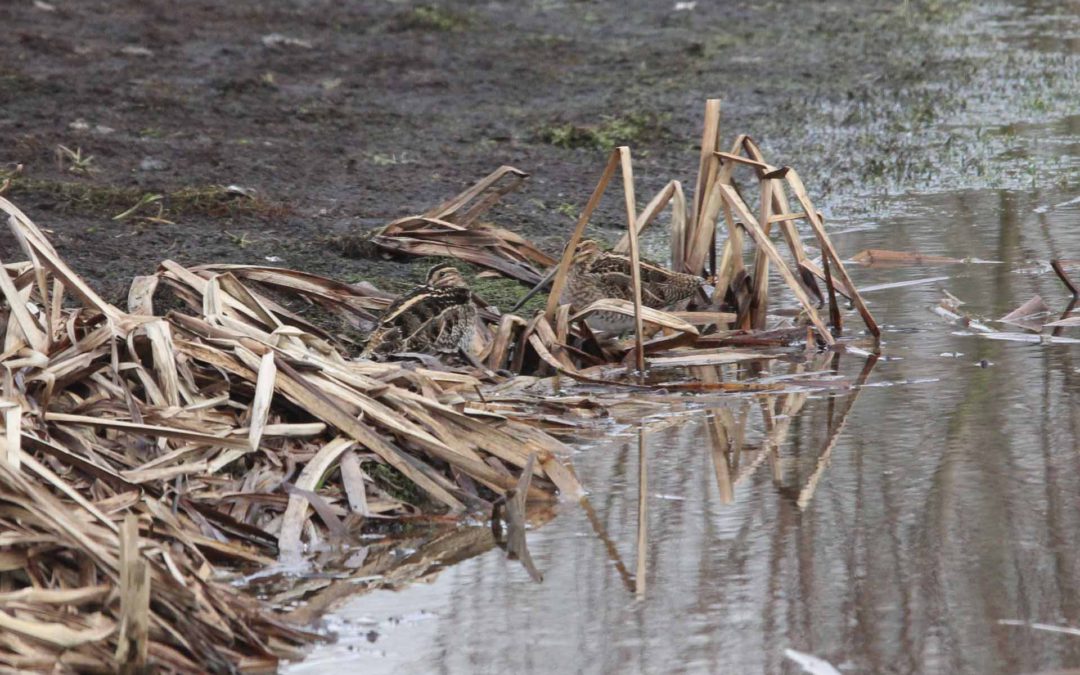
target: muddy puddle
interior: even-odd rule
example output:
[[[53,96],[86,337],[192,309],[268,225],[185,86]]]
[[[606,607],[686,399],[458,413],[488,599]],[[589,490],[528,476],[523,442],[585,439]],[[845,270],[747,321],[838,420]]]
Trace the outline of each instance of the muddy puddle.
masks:
[[[288,672],[324,673],[348,663],[365,672],[796,672],[785,660],[785,648],[815,654],[851,672],[1026,672],[1080,665],[1080,638],[1001,623],[1014,620],[1080,627],[1080,514],[1080,348],[1076,345],[990,339],[931,312],[947,289],[974,315],[998,318],[1038,293],[1056,310],[1067,306],[1064,288],[1049,270],[1031,261],[1080,249],[1080,205],[1061,193],[974,191],[900,198],[875,229],[846,234],[845,250],[896,247],[1000,262],[859,271],[864,283],[947,278],[868,294],[888,330],[883,353],[860,389],[733,399],[724,407],[644,420],[647,528],[644,591],[636,593],[639,463],[636,426],[611,428],[612,437],[580,443],[574,461],[595,514],[566,503],[553,521],[529,533],[529,547],[545,581],[534,584],[522,566],[495,548],[450,567],[428,583],[363,596],[343,607],[331,621],[342,637]],[[868,368],[865,358],[847,353],[824,368],[853,381]],[[781,376],[791,365],[765,366]]]
[[[1026,624],[1080,627],[1080,510],[1080,337],[1069,328],[1055,341],[994,321],[1038,294],[1058,314],[1069,304],[1066,290],[1044,261],[1080,253],[1080,200],[1064,186],[1029,189],[982,189],[914,194],[882,199],[879,218],[832,223],[841,250],[894,249],[980,261],[949,264],[857,268],[855,276],[886,330],[881,359],[869,360],[857,351],[797,365],[779,361],[759,365],[763,378],[802,377],[810,386],[768,396],[726,396],[723,404],[609,425],[576,444],[575,467],[589,489],[589,508],[562,503],[554,520],[529,532],[529,550],[545,580],[535,584],[522,565],[494,546],[486,526],[472,530],[480,543],[422,582],[399,591],[382,590],[354,598],[328,619],[338,638],[286,672],[327,673],[345,667],[372,673],[489,672],[799,672],[796,652],[818,656],[846,672],[1033,672],[1080,666],[1080,637]],[[1052,157],[1061,166],[1076,166],[1077,127],[1068,120],[1014,129],[1037,148],[1069,149]],[[936,310],[946,291],[965,302],[961,310],[983,320],[992,333],[951,321]],[[646,531],[639,530],[640,480],[639,432],[644,429]],[[440,569],[439,556],[428,556],[428,570]]]
[[[423,581],[348,599],[326,619],[337,638],[285,672],[432,673],[762,672],[1031,673],[1080,667],[1080,636],[1052,628],[1080,626],[1080,333],[1068,328],[1051,339],[996,320],[1038,295],[1058,315],[1068,306],[1068,294],[1045,261],[1080,258],[1080,205],[1075,180],[1080,162],[1080,118],[1074,114],[1016,122],[990,100],[975,103],[952,128],[986,134],[993,171],[902,194],[838,197],[829,220],[835,243],[847,256],[866,249],[890,249],[963,259],[960,263],[853,268],[853,275],[885,331],[880,359],[855,350],[795,364],[780,360],[754,365],[761,377],[806,383],[771,395],[728,395],[713,403],[615,422],[572,438],[576,471],[590,491],[587,507],[567,502],[527,534],[540,582],[496,546],[485,523],[459,529],[449,545],[406,540],[390,554],[410,562]],[[1074,56],[1075,38],[1052,38],[1034,2],[1010,15],[1026,48]],[[958,323],[937,308],[947,293],[964,302],[959,309],[982,323]],[[360,579],[357,586],[399,583],[377,575]]]
[[[982,262],[857,269],[856,274],[886,331],[882,357],[871,363],[857,351],[796,366],[779,361],[761,365],[763,376],[782,382],[798,370],[810,386],[771,396],[726,397],[723,406],[651,416],[636,423],[611,423],[595,438],[578,441],[573,462],[590,492],[588,509],[564,503],[552,521],[529,532],[529,549],[544,579],[538,585],[477,526],[483,545],[422,583],[397,591],[380,590],[347,602],[328,622],[341,637],[287,672],[324,673],[346,667],[373,673],[486,672],[799,672],[784,650],[813,654],[848,672],[1033,672],[1080,666],[1080,638],[1013,622],[1080,627],[1080,510],[1080,347],[1071,328],[1052,341],[995,321],[984,321],[994,334],[955,323],[934,311],[947,291],[966,303],[961,309],[974,317],[996,320],[1038,294],[1058,314],[1069,304],[1065,289],[1043,261],[1080,252],[1080,201],[1068,189],[982,190],[907,195],[882,201],[882,218],[834,225],[841,250],[898,249]],[[646,471],[644,548],[638,549],[641,427]],[[1076,129],[1066,122],[1027,130],[1043,139],[1052,129]],[[639,550],[644,552],[644,584],[638,581]]]

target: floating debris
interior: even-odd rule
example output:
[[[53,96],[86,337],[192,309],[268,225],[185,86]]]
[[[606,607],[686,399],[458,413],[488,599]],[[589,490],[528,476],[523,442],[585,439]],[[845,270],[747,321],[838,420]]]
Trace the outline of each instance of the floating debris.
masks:
[[[958,264],[972,261],[968,260],[935,255],[925,255],[918,253],[877,249],[866,249],[851,257],[851,261],[862,265],[873,266],[929,265],[936,264]]]
[[[1044,324],[1044,320],[1050,313],[1050,309],[1039,295],[1035,295],[1022,305],[999,319],[1000,322],[1014,325],[1036,331],[1040,330]]]
[[[288,47],[294,47],[306,49],[312,49],[313,45],[311,41],[307,40],[283,35],[279,33],[272,33],[261,36],[261,41],[264,46],[270,48],[275,48],[283,46]]]
[[[789,648],[784,651],[785,658],[794,662],[806,673],[810,675],[840,675],[840,671],[828,661],[814,655],[802,652]]]
[[[964,303],[945,290],[945,297],[931,311],[976,333],[982,334],[992,339],[1033,343],[1078,343],[1080,340],[1059,336],[1063,328],[1080,326],[1080,317],[1072,317],[1071,314],[1079,302],[1075,296],[1057,320],[1047,321],[1053,317],[1053,312],[1041,297],[1036,295],[1016,309],[1002,317],[997,321],[1023,328],[1030,332],[1022,333],[1000,331],[990,326],[987,320],[961,313],[960,307]],[[1063,276],[1063,281],[1068,288],[1071,282],[1067,276]],[[1048,328],[1052,330],[1048,333],[1042,332]]]

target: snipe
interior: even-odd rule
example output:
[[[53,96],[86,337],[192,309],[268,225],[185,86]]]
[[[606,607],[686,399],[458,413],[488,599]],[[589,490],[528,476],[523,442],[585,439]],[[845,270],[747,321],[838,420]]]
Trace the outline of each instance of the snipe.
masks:
[[[575,310],[580,310],[599,299],[609,298],[633,301],[632,266],[629,255],[604,251],[595,240],[582,240],[576,247],[569,270],[567,280],[560,297],[560,302],[571,304]],[[679,273],[647,260],[640,260],[642,304],[653,309],[674,310],[683,309],[705,280],[694,275]],[[603,331],[620,332],[633,327],[633,318],[613,312],[596,312],[587,319],[590,327]],[[555,274],[554,268],[519,305],[548,282]]]
[[[417,287],[397,299],[386,309],[361,354],[362,358],[402,352],[420,352],[434,354],[448,354],[467,349],[472,339],[477,311],[472,299],[472,294],[459,271],[447,264],[439,264],[429,270],[425,284]]]

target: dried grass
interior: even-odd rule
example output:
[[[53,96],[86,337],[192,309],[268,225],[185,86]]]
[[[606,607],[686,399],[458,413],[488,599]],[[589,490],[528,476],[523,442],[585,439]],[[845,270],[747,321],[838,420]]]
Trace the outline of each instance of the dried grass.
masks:
[[[397,220],[384,227],[371,238],[372,244],[390,253],[426,256],[443,256],[454,257],[476,265],[492,269],[508,277],[532,284],[540,280],[542,273],[535,267],[545,268],[553,263],[552,259],[521,236],[493,225],[479,222],[479,218],[508,193],[518,188],[528,174],[511,167],[503,166],[461,194],[420,215]]]
[[[670,181],[637,213],[630,148],[614,148],[567,241],[557,266],[524,239],[493,226],[478,226],[475,219],[497,199],[517,186],[525,174],[505,166],[460,195],[422,215],[393,222],[374,238],[384,249],[419,255],[445,255],[490,268],[520,281],[537,284],[534,292],[551,282],[544,313],[531,317],[491,314],[480,331],[483,361],[488,368],[529,375],[564,374],[587,383],[596,379],[585,371],[606,362],[629,362],[640,375],[653,366],[728,362],[715,337],[739,329],[746,345],[784,325],[768,326],[771,270],[777,273],[801,309],[802,319],[815,330],[815,341],[832,346],[843,329],[843,315],[837,295],[847,298],[863,320],[870,337],[876,340],[881,332],[846,269],[796,171],[767,164],[757,143],[747,135],[737,136],[729,152],[720,151],[720,100],[708,100],[694,198],[688,202],[678,181]],[[620,174],[628,230],[613,250],[630,255],[632,271],[638,269],[638,234],[670,206],[672,268],[713,278],[717,286],[712,299],[701,296],[686,317],[641,307],[641,274],[632,274],[633,302],[607,301],[573,312],[560,305],[573,254],[617,170]],[[634,317],[634,345],[600,343],[583,320],[591,311],[622,311]],[[755,215],[735,181],[736,170],[750,170],[758,185],[760,207]],[[795,223],[805,221],[822,251],[820,266],[808,256]],[[787,263],[769,235],[773,225],[779,225],[792,262]],[[727,236],[717,257],[717,224],[723,217]],[[744,240],[752,242],[753,267],[746,268]],[[678,350],[660,360],[648,357],[661,350]],[[830,312],[824,317],[819,307],[827,300]],[[817,278],[825,282],[826,295],[817,287]],[[790,203],[797,203],[802,210],[793,213]],[[548,268],[543,276],[535,265]],[[725,298],[733,303],[723,308]]]
[[[572,497],[582,493],[572,471],[561,463],[562,443],[522,421],[466,409],[461,392],[473,393],[483,382],[467,373],[350,360],[337,338],[284,308],[278,301],[312,303],[349,317],[373,317],[386,298],[334,281],[293,271],[235,265],[186,268],[166,260],[156,275],[134,281],[127,312],[104,301],[61,259],[38,227],[10,202],[0,197],[0,205],[28,260],[2,265],[4,442],[0,452],[0,592],[7,600],[0,611],[0,666],[13,669],[223,671],[239,668],[269,668],[316,637],[286,622],[274,610],[216,579],[219,568],[268,566],[390,519],[427,514],[491,513],[491,502],[524,485],[530,500],[551,500],[559,489]],[[412,484],[412,495],[392,494],[371,475],[389,471]],[[155,295],[168,290],[187,308],[156,314]]]
[[[471,188],[423,214],[389,223],[369,240],[386,254],[451,256],[533,285],[549,272],[552,284],[545,310],[526,318],[482,307],[474,348],[480,367],[456,368],[429,358],[420,364],[351,360],[349,339],[304,317],[303,307],[317,307],[353,330],[370,324],[391,299],[377,290],[291,270],[242,265],[184,266],[164,260],[156,274],[133,280],[126,311],[104,301],[63,261],[35,224],[2,196],[0,204],[27,260],[0,265],[4,333],[0,408],[6,425],[0,459],[0,666],[13,669],[216,671],[273,667],[316,636],[295,627],[356,588],[352,581],[302,583],[275,599],[306,596],[309,605],[287,617],[216,579],[220,567],[259,569],[337,544],[350,534],[393,520],[451,520],[506,504],[510,535],[506,547],[539,579],[524,542],[525,500],[551,501],[557,493],[577,499],[584,494],[555,435],[620,404],[632,409],[671,403],[686,392],[778,392],[784,385],[725,377],[723,371],[793,351],[804,338],[807,360],[817,359],[817,343],[833,345],[842,328],[838,294],[849,299],[874,338],[880,333],[794,170],[769,166],[751,137],[738,135],[729,153],[721,151],[719,100],[708,103],[694,197],[687,201],[679,181],[671,181],[638,213],[630,150],[615,148],[557,263],[524,238],[478,219],[527,175],[504,166]],[[576,310],[559,303],[573,253],[617,169],[621,174],[628,233],[616,247],[634,262],[633,301],[606,299]],[[672,268],[716,278],[716,293],[684,312],[663,312],[642,306],[638,235],[670,205]],[[739,464],[741,424],[715,417],[716,473],[722,496],[773,453],[806,395],[803,389],[763,404],[768,436],[757,458]],[[433,562],[499,543],[485,527],[428,543],[409,566],[395,567],[383,559],[364,566],[391,581],[423,577]],[[767,326],[770,268],[778,273],[806,320]],[[584,320],[595,311],[624,313],[636,320],[632,340],[599,340]],[[621,385],[634,396],[560,395],[558,377],[593,385]],[[624,582],[644,593],[645,529],[640,529],[636,577],[616,558]],[[735,169],[753,171],[760,197],[756,215],[734,181]],[[806,220],[822,252],[820,268],[805,252],[794,223]],[[819,313],[817,278],[826,282],[830,327]],[[769,235],[778,223],[793,261],[787,263]],[[164,292],[183,307],[159,315]],[[753,245],[753,267],[744,264],[744,235]],[[716,231],[722,217],[727,235],[718,256]],[[789,195],[803,211],[791,212]]]

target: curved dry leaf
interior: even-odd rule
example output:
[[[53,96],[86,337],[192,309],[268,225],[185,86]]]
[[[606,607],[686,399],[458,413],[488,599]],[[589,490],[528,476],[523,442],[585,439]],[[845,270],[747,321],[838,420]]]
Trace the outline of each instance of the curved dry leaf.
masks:
[[[669,313],[643,306],[640,311],[643,322],[695,335],[700,334],[695,326]],[[570,317],[570,321],[577,321],[593,313],[602,311],[619,313],[628,316],[634,316],[634,305],[630,301],[618,299],[600,299]]]
[[[101,626],[79,630],[60,623],[33,621],[16,618],[0,609],[0,628],[25,636],[33,638],[62,649],[71,649],[85,644],[96,643],[106,639],[116,630],[116,625],[105,620],[99,615]]]

